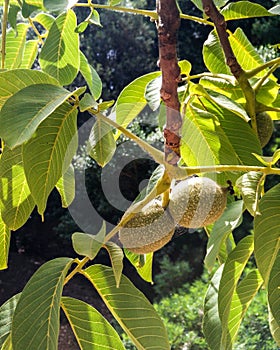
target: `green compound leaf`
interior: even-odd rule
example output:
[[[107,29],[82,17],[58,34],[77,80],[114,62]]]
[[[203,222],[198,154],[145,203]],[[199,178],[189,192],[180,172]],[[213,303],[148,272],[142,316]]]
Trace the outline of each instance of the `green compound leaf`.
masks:
[[[140,275],[142,279],[148,282],[153,283],[152,273],[153,257],[153,253],[149,253],[142,256],[129,251],[129,250],[125,249],[125,254],[128,259],[131,263],[136,269],[138,274]]]
[[[19,91],[6,101],[0,113],[0,135],[11,149],[29,140],[41,122],[54,112],[56,108],[63,104],[66,99],[72,95],[72,93],[64,89],[64,88],[48,84],[38,84],[29,86]],[[11,118],[13,118],[13,123],[11,123]]]
[[[278,322],[277,323],[270,310],[271,309],[268,309],[269,313],[269,324],[271,333],[274,339],[278,346],[280,346],[280,326]]]
[[[220,349],[222,330],[221,320],[220,319],[218,309],[218,294],[221,276],[223,271],[224,265],[221,265],[215,273],[211,280],[205,297],[204,306],[203,331],[207,342],[211,350],[215,350]]]
[[[94,68],[89,64],[87,59],[84,54],[80,51],[80,71],[85,80],[94,99],[97,100],[100,98],[102,90],[102,82],[98,74]]]
[[[26,178],[32,195],[37,206],[40,214],[44,213],[46,206],[46,202],[49,195],[63,174],[67,171],[76,152],[77,148],[77,111],[76,106],[72,106],[68,103],[64,103],[58,108],[46,119],[37,127],[36,135],[27,142],[23,147],[23,160]]]
[[[21,294],[16,294],[11,298],[4,303],[0,308],[0,348],[2,347],[5,341],[8,337],[11,331],[13,315],[19,299],[20,295]]]
[[[13,350],[12,347],[12,345],[11,334],[9,334],[4,343],[1,349],[2,350]]]
[[[22,146],[19,146],[12,150],[11,150],[6,147],[0,160],[0,207],[3,219],[7,226],[12,230],[16,230],[23,226],[30,216],[34,208],[35,204],[30,191],[24,172],[22,154]]]
[[[10,242],[10,231],[6,224],[4,222],[0,214],[0,249],[1,253],[0,258],[0,270],[6,269],[8,266],[8,258]],[[1,322],[1,318],[0,320]],[[1,334],[0,336],[1,338]]]
[[[182,130],[182,137],[181,154],[184,161],[188,166],[197,166],[221,164],[238,164],[239,160],[236,153],[216,116],[216,111],[213,113],[209,113],[199,108],[195,105],[189,104],[186,110],[186,115],[184,116]],[[204,103],[208,103],[206,99]]]
[[[8,30],[7,36],[6,39],[6,49],[5,64],[5,68],[9,69],[13,69],[18,68],[21,66],[23,56],[24,48],[25,48],[26,34],[28,29],[28,25],[26,24],[21,23],[19,24],[18,24],[16,29],[17,33],[17,35],[15,35],[15,31],[12,29]]]
[[[280,328],[280,252],[278,252],[277,258],[276,258],[273,266],[271,270],[271,273],[269,278],[267,290],[268,292],[268,300],[270,308],[271,314],[272,314],[275,321],[278,325]]]
[[[280,213],[279,209],[280,205],[280,183],[268,191],[264,195],[259,202],[258,213],[255,218],[254,224],[255,240],[255,257],[258,268],[264,280],[266,287],[270,277],[270,272],[279,253],[280,245]]]
[[[12,3],[9,7],[8,12],[8,22],[9,22],[11,26],[15,31],[16,33],[17,27],[17,17],[19,10],[20,12],[20,7],[16,5],[12,5]]]
[[[243,201],[241,200],[228,204],[221,217],[216,221],[211,231],[209,239],[207,245],[207,249],[206,256],[204,262],[207,269],[210,270],[214,267],[217,258],[219,254],[221,249],[227,238],[232,232],[233,230],[241,224],[242,220],[243,205]]]
[[[125,128],[130,124],[133,120],[144,108],[147,104],[145,97],[146,88],[149,82],[150,82],[161,74],[161,72],[154,72],[142,76],[138,78],[125,87],[120,94],[116,102],[116,122]],[[119,138],[120,132],[117,132],[115,138]]]
[[[104,317],[92,306],[80,300],[68,297],[62,297],[61,306],[69,322],[81,350],[91,350],[95,348],[102,350],[125,350],[125,349],[116,331]]]
[[[51,27],[55,20],[55,17],[51,16],[50,14],[44,13],[38,13],[33,19],[33,21],[37,22],[42,25],[45,29],[49,31]]]
[[[60,1],[54,0],[43,0],[43,4],[46,9],[51,12],[61,12],[65,10],[67,8],[69,0],[58,0]]]
[[[21,66],[19,67],[27,69],[31,69],[33,65],[37,55],[38,49],[38,40],[28,40],[29,41],[26,41],[24,50]]]
[[[141,292],[123,275],[118,289],[115,285],[115,277],[112,268],[100,265],[94,265],[86,269],[83,273],[95,287],[108,308],[124,330],[129,336],[136,346],[138,350],[145,350],[149,349],[160,350],[170,350],[170,346],[168,340],[167,333],[162,321],[151,304]]]
[[[83,256],[89,257],[91,260],[95,258],[101,248],[103,244],[106,231],[106,226],[104,221],[99,232],[95,235],[77,232],[72,235],[72,242],[75,252]]]
[[[31,349],[42,350],[57,350],[58,337],[59,331],[60,303],[64,280],[69,269],[73,261],[71,258],[57,258],[46,263],[38,269],[28,282],[22,292],[15,311],[12,324],[12,338],[13,350]]]
[[[220,283],[218,297],[218,308],[222,326],[221,348],[226,348],[227,341],[230,341],[231,333],[233,330],[229,328],[229,320],[233,317],[231,314],[232,309],[231,308],[233,296],[239,279],[242,273],[247,262],[253,251],[253,236],[247,236],[240,241],[235,248],[229,255],[224,267]],[[235,325],[232,323],[233,329],[235,329]]]
[[[263,283],[261,276],[257,270],[249,271],[249,274],[243,278],[236,288],[233,294],[230,309],[228,320],[228,329],[224,331],[227,333],[224,335],[225,349],[231,349],[237,335],[238,330],[248,308],[254,297]]]
[[[70,205],[73,201],[75,197],[75,179],[74,168],[72,164],[71,163],[69,167],[67,170],[59,180],[56,185],[56,187],[61,197],[62,205],[63,208],[66,208],[70,206]]]
[[[261,5],[252,3],[253,2],[245,1],[239,1],[236,3],[231,3],[227,5],[223,8],[221,12],[225,18],[226,21],[231,20],[242,19],[246,18],[259,17],[272,16],[273,14],[271,13]]]
[[[263,183],[263,174],[258,172],[248,172],[243,175],[239,178],[237,179],[236,184],[240,191],[246,208],[253,217],[256,215],[257,209],[258,199],[259,199],[261,187]]]
[[[110,257],[111,263],[115,278],[116,283],[116,287],[120,287],[119,286],[121,279],[123,268],[123,260],[124,256],[123,251],[118,245],[113,242],[108,241],[104,246],[104,247],[108,252]]]
[[[99,118],[97,118],[92,128],[88,141],[88,154],[103,168],[112,158],[115,152],[116,148],[116,144],[112,127]]]
[[[261,64],[263,64],[263,61],[260,56],[257,52],[244,33],[241,28],[237,28],[235,32],[229,35],[229,40],[234,53],[238,61],[244,70],[249,70],[255,68]],[[231,74],[228,66],[226,65],[224,55],[220,44],[219,39],[215,30],[213,30],[209,35],[207,40],[205,41],[203,49],[203,56],[205,64],[209,70],[213,73],[222,74]],[[259,77],[263,76],[267,70],[263,70],[255,76]]]
[[[33,70],[27,69],[14,69],[16,70],[11,70],[0,72],[0,110],[7,99],[8,99],[19,91],[28,86],[36,84],[46,84],[59,85],[59,83],[53,78],[47,74],[40,71]]]
[[[39,58],[40,65],[42,70],[54,77],[59,81],[61,85],[68,85],[72,83],[78,72],[80,64],[79,41],[79,35],[74,31],[77,25],[76,14],[71,10],[66,11],[68,12],[62,14],[56,18],[50,29],[48,36],[44,44],[41,52]]]

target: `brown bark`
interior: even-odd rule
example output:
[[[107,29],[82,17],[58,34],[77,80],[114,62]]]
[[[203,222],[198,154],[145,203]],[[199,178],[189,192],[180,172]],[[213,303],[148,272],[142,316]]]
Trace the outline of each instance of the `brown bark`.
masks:
[[[226,22],[223,15],[219,12],[212,0],[202,0],[203,8],[205,13],[213,22],[217,31],[218,36],[225,56],[226,62],[235,78],[238,80],[243,71],[236,58],[231,47],[226,30],[227,26]]]
[[[164,130],[165,144],[165,157],[167,162],[171,164],[176,165],[180,157],[180,129],[182,124],[182,120],[180,112],[180,102],[179,102],[177,90],[180,79],[180,69],[178,65],[176,45],[177,43],[177,32],[180,26],[180,15],[176,0],[157,0],[157,11],[158,15],[157,26],[159,46],[159,61],[158,63],[162,73],[162,84],[160,92],[161,98],[165,105],[166,111],[166,125]]]

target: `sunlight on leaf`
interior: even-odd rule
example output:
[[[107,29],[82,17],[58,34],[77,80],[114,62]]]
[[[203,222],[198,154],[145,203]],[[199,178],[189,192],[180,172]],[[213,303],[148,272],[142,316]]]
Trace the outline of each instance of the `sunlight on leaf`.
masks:
[[[110,311],[137,347],[140,350],[145,350],[151,348],[155,350],[170,350],[170,346],[168,340],[166,330],[162,321],[151,304],[141,292],[123,275],[121,281],[119,288],[116,288],[114,274],[112,268],[100,265],[94,265],[86,269],[83,273],[90,281],[94,286]]]
[[[229,203],[226,208],[221,217],[216,221],[214,225],[210,231],[210,236],[207,243],[207,250],[204,262],[207,269],[210,270],[214,267],[217,258],[219,254],[220,249],[228,236],[232,233],[233,230],[241,224],[242,220],[243,205],[243,201],[242,200],[231,203]]]
[[[124,88],[120,94],[117,100],[116,105],[116,122],[120,125],[126,128],[133,120],[144,108],[147,104],[145,97],[146,88],[149,82],[150,82],[161,74],[161,72],[154,72],[142,76],[136,79]],[[117,139],[121,133],[118,131],[115,137]]]
[[[3,154],[0,160],[0,208],[2,213],[2,217],[7,226],[12,230],[16,230],[23,226],[30,216],[34,208],[35,204],[30,191],[24,171],[22,153],[22,146],[19,146],[12,150],[7,147],[5,147]]]
[[[265,193],[259,202],[259,207],[258,209],[259,213],[256,217],[254,222],[255,242],[255,257],[257,265],[266,285],[268,284],[270,273],[280,249],[280,213],[279,209],[280,205],[280,184],[278,184]]]
[[[57,258],[46,263],[38,269],[28,282],[22,292],[15,311],[12,324],[12,338],[13,350],[34,349],[42,349],[57,350],[57,346],[59,330],[60,304],[64,280],[69,269],[73,261],[71,258]]]
[[[253,217],[256,215],[258,202],[260,196],[260,192],[263,184],[263,174],[259,172],[247,172],[237,179],[236,184],[237,187],[240,191],[245,204],[246,208]]]
[[[67,85],[72,83],[78,72],[80,64],[79,43],[79,35],[74,31],[77,25],[76,14],[71,10],[66,11],[68,12],[62,14],[56,18],[50,29],[48,36],[42,48],[39,58],[40,65],[42,70],[54,77],[63,85]]]
[[[220,319],[218,309],[218,293],[220,282],[221,276],[223,271],[224,265],[221,265],[215,273],[211,280],[205,297],[204,306],[203,331],[204,335],[209,346],[211,350],[215,350],[220,349],[222,330],[221,320]]]
[[[0,134],[1,136],[9,147],[13,148],[30,139],[40,123],[46,119],[50,114],[54,112],[56,108],[63,104],[66,99],[72,95],[72,93],[65,89],[54,85],[46,84],[37,84],[25,87],[16,93],[6,101],[0,113]],[[11,123],[10,120],[11,116],[15,116],[19,116]],[[22,111],[19,115],[18,111]]]
[[[91,350],[95,348],[107,350],[125,350],[125,349],[116,331],[104,317],[92,306],[80,300],[68,297],[62,297],[61,306],[69,322],[81,350]]]
[[[11,331],[13,315],[19,299],[20,295],[20,293],[15,295],[6,301],[0,308],[0,349],[9,335]]]
[[[100,230],[96,235],[94,235],[83,233],[77,232],[72,235],[72,241],[73,247],[76,253],[80,255],[89,257],[92,260],[97,255],[103,244],[106,231],[106,226],[105,221],[104,221]]]
[[[218,308],[222,326],[221,348],[226,348],[227,341],[231,339],[229,333],[232,329],[229,329],[229,320],[231,308],[232,299],[239,279],[244,269],[247,262],[253,251],[253,236],[247,236],[240,241],[239,241],[237,245],[233,251],[229,255],[224,267],[220,283],[218,295]]]
[[[58,181],[56,185],[57,190],[60,194],[62,203],[62,207],[65,208],[69,207],[70,205],[73,201],[75,197],[75,177],[74,168],[72,164],[71,163],[68,169]]]
[[[113,242],[105,242],[107,243],[103,246],[108,252],[110,257],[111,263],[115,278],[116,283],[116,287],[119,287],[121,279],[123,268],[123,260],[124,256],[123,251],[118,245]]]

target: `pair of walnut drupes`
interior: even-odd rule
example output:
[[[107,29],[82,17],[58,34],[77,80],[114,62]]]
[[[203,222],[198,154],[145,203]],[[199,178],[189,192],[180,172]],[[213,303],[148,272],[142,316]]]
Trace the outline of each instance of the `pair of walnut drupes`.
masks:
[[[161,248],[170,241],[174,233],[177,224],[186,228],[197,228],[206,226],[216,221],[222,214],[226,206],[228,188],[219,186],[216,182],[206,177],[192,177],[184,180],[175,185],[170,194],[170,199],[167,207],[162,207],[161,202],[155,199],[149,203],[139,212],[121,227],[119,234],[120,240],[124,247],[135,253],[142,254],[153,252]],[[273,123],[270,117],[267,113],[263,112],[256,115],[258,136],[262,147],[267,144],[273,132]]]

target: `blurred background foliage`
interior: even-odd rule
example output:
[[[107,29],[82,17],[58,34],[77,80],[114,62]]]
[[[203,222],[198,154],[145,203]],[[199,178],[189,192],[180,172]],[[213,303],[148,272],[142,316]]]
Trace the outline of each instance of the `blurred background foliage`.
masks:
[[[203,269],[203,260],[205,253],[206,237],[203,231],[190,234],[178,230],[177,237],[161,250],[155,253],[154,266],[154,285],[143,282],[131,266],[125,266],[125,271],[137,285],[155,304],[156,308],[166,323],[174,349],[207,349],[201,330],[203,297],[206,291],[206,282],[210,277]],[[158,69],[157,64],[158,52],[155,24],[145,17],[115,12],[100,10],[100,20],[103,27],[90,25],[81,36],[81,49],[86,55],[90,63],[98,71],[103,83],[102,99],[107,100],[116,99],[121,90],[134,79],[144,74]],[[63,255],[73,255],[70,238],[72,233],[79,229],[66,208],[62,209],[58,193],[54,191],[50,196],[44,222],[35,210],[25,226],[12,234],[11,252],[32,257],[39,257],[42,261]],[[241,328],[236,349],[255,349],[255,343],[261,349],[276,349],[272,342],[266,318],[265,301],[265,293],[261,291],[251,306]],[[280,55],[279,51],[271,46],[279,41],[280,16],[271,18],[258,18],[229,23],[229,29],[234,30],[237,26],[241,26],[250,40],[266,61]],[[117,223],[124,212],[111,206],[101,188],[101,179],[102,169],[81,150],[76,160],[75,171],[85,171],[88,194],[97,212],[106,220],[113,224]],[[192,64],[192,74],[203,72],[205,68],[202,59],[201,50],[211,28],[191,21],[182,20],[178,40],[178,59],[188,59]],[[123,196],[132,201],[139,193],[144,181],[148,179],[157,165],[149,159],[135,159],[126,165],[120,175],[119,183]],[[130,127],[137,135],[158,144],[162,139],[161,132],[150,119],[154,115],[145,111]],[[275,122],[276,130],[270,142],[265,149],[265,154],[270,156],[280,143],[280,130],[279,123]],[[235,231],[235,236],[238,240],[251,230],[251,217],[246,215],[241,226]],[[183,13],[200,16],[200,11],[189,1],[180,0],[179,3]],[[154,10],[154,0],[137,0],[132,2],[125,1],[126,5]],[[276,5],[277,0],[257,0],[261,5],[270,8]],[[87,9],[79,8],[77,12],[79,23],[88,16]],[[89,117],[85,114],[80,114],[80,124]],[[84,85],[82,77],[78,76],[76,85]],[[101,254],[98,258],[103,264],[107,257]],[[113,177],[115,163],[109,165]],[[119,144],[126,142],[125,138],[120,138]],[[7,299],[11,295],[2,295],[2,299]],[[271,183],[277,179],[270,177]]]

